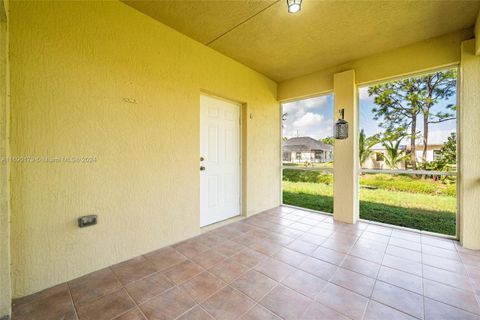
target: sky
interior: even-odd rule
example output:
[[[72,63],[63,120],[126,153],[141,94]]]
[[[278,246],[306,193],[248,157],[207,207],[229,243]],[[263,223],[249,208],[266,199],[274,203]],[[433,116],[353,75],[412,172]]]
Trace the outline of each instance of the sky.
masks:
[[[333,106],[334,98],[333,94],[328,94],[317,97],[290,102],[282,104],[283,109],[283,113],[286,113],[286,120],[283,121],[283,137],[290,138],[299,136],[301,137],[308,136],[318,140],[333,135],[333,126],[338,117],[333,115]],[[368,87],[361,87],[359,90],[359,129],[364,129],[367,137],[384,131],[379,126],[380,120],[375,120],[371,109],[375,107],[372,97],[368,96]],[[430,124],[429,129],[429,144],[441,144],[446,141],[451,132],[456,132],[456,120],[435,124]],[[456,104],[457,95],[454,95],[447,100],[442,101],[431,110],[435,113],[442,111],[446,111],[445,106],[449,104]],[[418,122],[419,130],[423,125],[423,118],[419,115]]]
[[[318,140],[324,138],[333,136],[333,94],[330,94],[308,99],[300,100],[283,104],[283,114],[287,113],[286,119],[283,123],[283,136],[289,138],[300,136],[301,137],[308,136]]]
[[[373,101],[373,97],[369,97],[368,92],[368,87],[361,87],[359,90],[359,128],[364,130],[367,137],[385,131],[379,127],[380,120],[373,120],[374,116],[371,110],[376,106]],[[456,132],[456,120],[452,120],[436,124],[429,124],[429,133],[428,144],[442,144],[447,141],[448,136],[453,132]],[[445,112],[450,112],[445,107],[449,104],[456,104],[457,97],[454,95],[446,100],[441,101],[431,109],[434,114],[440,111]],[[417,122],[417,129],[422,135],[423,121],[423,117],[419,115]],[[421,139],[420,137],[416,143],[421,143]],[[406,138],[404,143],[407,143]]]

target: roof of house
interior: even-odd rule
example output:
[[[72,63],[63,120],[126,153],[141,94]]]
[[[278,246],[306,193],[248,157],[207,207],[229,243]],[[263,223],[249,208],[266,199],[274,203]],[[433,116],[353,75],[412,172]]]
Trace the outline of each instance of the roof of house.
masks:
[[[294,137],[282,142],[282,144],[284,151],[289,151],[293,152],[302,151],[312,151],[316,150],[329,151],[333,151],[333,146],[314,139],[310,137]]]

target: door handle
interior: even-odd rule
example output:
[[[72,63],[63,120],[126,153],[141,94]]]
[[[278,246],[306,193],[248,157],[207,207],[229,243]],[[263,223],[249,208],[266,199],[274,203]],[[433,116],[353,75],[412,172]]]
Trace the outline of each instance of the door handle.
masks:
[[[204,157],[200,157],[200,161],[204,161]]]
[[[206,169],[204,166],[200,166],[200,171],[205,171]]]

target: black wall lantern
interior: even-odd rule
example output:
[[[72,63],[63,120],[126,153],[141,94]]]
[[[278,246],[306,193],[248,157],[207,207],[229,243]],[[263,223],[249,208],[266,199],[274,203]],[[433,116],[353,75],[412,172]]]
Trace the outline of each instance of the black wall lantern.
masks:
[[[340,117],[341,118],[336,121],[335,125],[334,134],[334,138],[337,139],[344,139],[348,138],[348,122],[344,120],[344,108],[343,108],[339,110]]]

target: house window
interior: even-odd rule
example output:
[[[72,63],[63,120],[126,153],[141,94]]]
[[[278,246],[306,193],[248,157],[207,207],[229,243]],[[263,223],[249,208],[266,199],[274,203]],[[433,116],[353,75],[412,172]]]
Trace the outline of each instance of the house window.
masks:
[[[376,161],[379,162],[383,162],[384,160],[384,154],[382,153],[378,153],[380,152],[376,153]]]
[[[322,152],[320,151],[315,151],[315,159],[321,159],[322,157]]]
[[[301,152],[296,152],[296,158],[297,160],[301,160],[302,156],[301,158]]]

